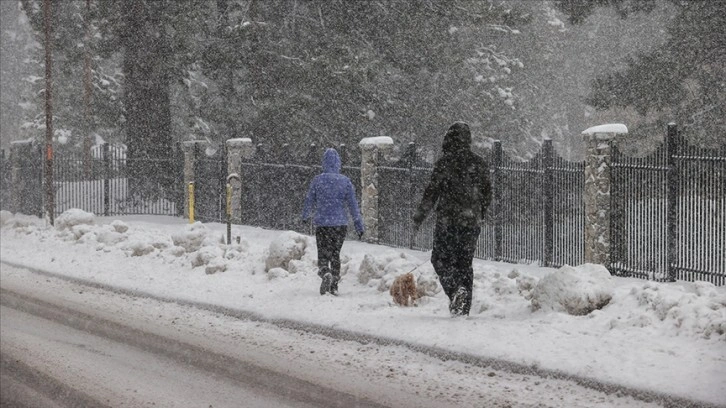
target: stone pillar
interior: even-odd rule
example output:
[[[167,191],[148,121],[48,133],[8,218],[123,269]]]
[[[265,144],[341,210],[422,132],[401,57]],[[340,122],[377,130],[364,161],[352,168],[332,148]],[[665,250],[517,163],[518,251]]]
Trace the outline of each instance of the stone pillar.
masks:
[[[197,157],[199,147],[207,141],[197,140],[192,141],[186,141],[182,143],[182,148],[184,155],[184,215],[188,220],[189,214],[189,191],[188,187],[190,182],[194,182],[195,178],[195,164]]]
[[[600,264],[608,267],[610,263],[611,229],[611,180],[610,173],[612,144],[617,134],[627,134],[627,128],[621,124],[610,124],[593,127],[582,132],[586,146],[584,199],[585,209],[585,229],[584,233],[585,247],[584,260],[588,263]]]
[[[226,140],[227,154],[227,175],[237,174],[240,178],[227,178],[232,187],[231,203],[232,209],[232,222],[237,224],[241,223],[241,188],[242,182],[241,163],[243,158],[249,160],[254,156],[255,148],[250,138],[236,138]]]
[[[378,243],[378,222],[379,218],[378,203],[378,174],[377,172],[381,155],[389,153],[393,145],[393,140],[389,137],[382,136],[362,139],[359,144],[362,152],[361,163],[361,211],[366,232],[364,236],[365,241],[372,243]]]

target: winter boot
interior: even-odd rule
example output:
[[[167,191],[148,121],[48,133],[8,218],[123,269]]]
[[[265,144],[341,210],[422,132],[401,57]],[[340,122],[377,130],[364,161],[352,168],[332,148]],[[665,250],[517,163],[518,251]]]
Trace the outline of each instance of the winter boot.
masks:
[[[338,283],[340,279],[339,277],[333,277],[332,280],[330,288],[330,293],[333,295],[337,296],[338,294]]]
[[[450,313],[454,316],[468,315],[469,313],[470,305],[469,294],[466,288],[463,287],[459,287],[452,298],[449,307]]]
[[[328,272],[323,275],[321,284],[320,289],[320,294],[323,295],[326,293],[331,292],[331,288],[333,283],[333,278],[332,274]]]

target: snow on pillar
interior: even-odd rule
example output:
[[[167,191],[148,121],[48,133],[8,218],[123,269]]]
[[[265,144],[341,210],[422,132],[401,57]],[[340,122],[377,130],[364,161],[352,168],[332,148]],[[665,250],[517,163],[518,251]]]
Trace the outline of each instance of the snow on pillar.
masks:
[[[616,135],[627,133],[627,126],[620,124],[609,124],[592,127],[582,132],[586,145],[584,198],[585,210],[585,229],[584,233],[585,247],[584,262],[609,266],[611,237],[610,238],[611,212],[611,183],[610,172],[612,143]]]
[[[241,188],[243,180],[240,178],[244,176],[241,172],[241,164],[243,158],[249,160],[254,156],[255,148],[250,138],[234,138],[226,141],[227,153],[227,176],[235,173],[239,175],[240,179],[228,179],[232,187],[231,205],[232,207],[232,222],[237,224],[241,223]]]
[[[192,141],[186,141],[182,143],[182,148],[184,155],[184,214],[185,218],[189,218],[189,191],[188,189],[189,183],[195,181],[195,164],[197,156],[198,148],[197,146],[207,142],[206,141],[198,140],[194,140]]]
[[[359,143],[362,152],[361,165],[361,211],[366,232],[364,236],[367,242],[378,243],[378,222],[379,218],[378,203],[378,173],[379,159],[382,154],[387,154],[391,149],[393,145],[392,138],[384,136],[361,139]]]

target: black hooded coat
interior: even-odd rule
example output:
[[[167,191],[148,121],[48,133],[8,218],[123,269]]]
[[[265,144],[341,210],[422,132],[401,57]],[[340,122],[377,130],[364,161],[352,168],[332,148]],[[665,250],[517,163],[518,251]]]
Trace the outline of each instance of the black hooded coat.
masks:
[[[437,224],[467,227],[476,227],[484,216],[491,200],[491,188],[488,163],[481,157],[471,151],[471,135],[468,124],[461,122],[456,122],[448,130],[445,135],[442,148],[442,156],[435,164],[431,179],[424,192],[423,197],[413,218],[415,225],[420,225],[434,206],[437,217]]]
[[[448,129],[443,142],[443,155],[436,163],[429,183],[426,188],[421,202],[413,218],[417,229],[434,206],[437,215],[431,261],[444,291],[450,300],[450,311],[455,315],[469,315],[472,300],[473,280],[473,269],[472,264],[477,240],[481,230],[479,222],[484,216],[491,200],[491,190],[488,165],[485,160],[471,151],[471,135],[467,123],[456,122]]]

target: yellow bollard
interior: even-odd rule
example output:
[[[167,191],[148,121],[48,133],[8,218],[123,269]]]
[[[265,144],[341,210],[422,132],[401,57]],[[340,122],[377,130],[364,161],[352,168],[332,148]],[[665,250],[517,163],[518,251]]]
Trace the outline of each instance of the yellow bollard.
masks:
[[[195,222],[194,220],[195,216],[195,209],[194,204],[195,206],[194,187],[194,182],[189,182],[188,188],[189,196],[189,223],[191,224]]]
[[[226,213],[228,220],[231,219],[232,211],[232,188],[231,184],[227,183],[226,186]]]

